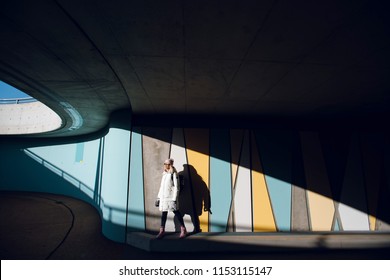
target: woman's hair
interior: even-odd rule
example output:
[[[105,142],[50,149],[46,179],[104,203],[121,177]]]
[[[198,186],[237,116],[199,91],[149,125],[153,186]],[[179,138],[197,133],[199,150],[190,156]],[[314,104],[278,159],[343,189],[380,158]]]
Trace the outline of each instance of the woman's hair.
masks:
[[[164,162],[164,164],[168,164],[173,165],[174,164],[174,160],[170,158],[168,160],[167,158]]]
[[[175,161],[171,158],[170,158],[166,160],[165,159],[164,164],[169,164],[169,169],[167,170],[171,173],[177,173],[177,171],[175,167],[173,166],[174,162]]]

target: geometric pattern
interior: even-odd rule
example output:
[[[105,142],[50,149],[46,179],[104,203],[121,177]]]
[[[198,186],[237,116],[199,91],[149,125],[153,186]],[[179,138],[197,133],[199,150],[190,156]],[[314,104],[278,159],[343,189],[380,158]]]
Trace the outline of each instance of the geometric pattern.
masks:
[[[111,129],[107,135],[94,141],[58,146],[38,147],[26,149],[25,153],[91,198],[99,207],[103,217],[103,232],[110,224],[105,221],[118,225],[126,225],[128,230],[157,230],[161,213],[153,205],[161,176],[161,163],[168,157],[175,159],[175,166],[183,179],[179,201],[179,206],[188,230],[208,232],[234,232],[355,231],[388,231],[390,218],[389,204],[390,192],[390,143],[385,134],[371,132],[330,134],[325,132],[258,129],[202,128],[169,128],[135,127],[131,130]],[[168,217],[174,223],[167,223],[167,230],[177,230],[177,224],[171,212]]]
[[[339,163],[337,158],[333,158],[333,164],[343,167],[337,169],[333,166],[329,156],[324,154],[327,149],[327,138],[317,132],[305,131],[295,134],[286,131],[247,129],[225,129],[173,128],[172,133],[172,142],[169,157],[175,158],[175,165],[179,172],[182,165],[192,166],[186,177],[186,188],[190,188],[193,199],[186,203],[197,203],[196,193],[201,191],[194,185],[199,184],[199,177],[205,186],[202,191],[201,206],[194,207],[194,216],[197,216],[200,229],[204,232],[272,232],[281,231],[285,232],[296,231],[374,231],[380,229],[374,224],[381,219],[378,214],[380,206],[379,195],[381,188],[378,184],[387,181],[379,179],[380,171],[385,169],[384,165],[383,143],[376,138],[361,138],[350,135],[345,139],[347,150]],[[186,224],[193,223],[193,219],[185,216]],[[208,203],[211,203],[211,212],[204,210]],[[339,184],[332,185],[338,178]]]

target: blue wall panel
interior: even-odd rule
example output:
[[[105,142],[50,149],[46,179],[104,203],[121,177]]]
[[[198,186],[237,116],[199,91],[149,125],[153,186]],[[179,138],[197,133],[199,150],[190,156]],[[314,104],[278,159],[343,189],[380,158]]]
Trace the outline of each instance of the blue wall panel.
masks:
[[[111,128],[109,132],[105,137],[105,146],[103,160],[102,182],[101,191],[102,203],[99,204],[103,215],[103,230],[110,239],[117,240],[124,240],[125,236],[127,193],[128,174],[129,162],[129,146],[130,132],[126,130]]]
[[[230,137],[229,130],[210,130],[210,191],[212,211],[213,213],[210,217],[210,232],[222,232],[226,231],[227,223],[228,222],[232,193],[230,158]]]
[[[144,201],[144,188],[142,164],[142,134],[136,131],[132,131],[131,142],[130,167],[129,182],[128,214],[127,226],[129,230],[145,230]]]
[[[278,231],[290,231],[291,227],[291,197],[292,191],[291,184],[270,176],[265,176],[269,192],[272,206],[275,217],[276,222]]]

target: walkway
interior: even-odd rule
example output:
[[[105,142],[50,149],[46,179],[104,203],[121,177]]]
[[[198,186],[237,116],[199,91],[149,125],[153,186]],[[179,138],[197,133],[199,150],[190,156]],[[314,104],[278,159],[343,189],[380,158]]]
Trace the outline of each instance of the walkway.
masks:
[[[104,259],[112,260],[129,259],[281,259],[390,259],[390,233],[365,234],[361,233],[337,234],[324,233],[310,234],[306,233],[250,234],[225,233],[221,234],[204,233],[192,235],[185,239],[179,240],[176,234],[172,233],[162,240],[154,240],[154,234],[144,233],[130,233],[128,237],[130,245],[113,242],[102,235],[100,218],[95,208],[85,202],[69,197],[49,194],[12,192],[0,192],[0,259],[36,259],[40,260],[49,259],[95,260]]]

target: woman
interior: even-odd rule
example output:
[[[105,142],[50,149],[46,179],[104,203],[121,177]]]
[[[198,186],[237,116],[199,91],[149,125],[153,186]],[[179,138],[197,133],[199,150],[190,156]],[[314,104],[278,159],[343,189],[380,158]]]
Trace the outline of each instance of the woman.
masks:
[[[164,163],[164,171],[162,175],[162,178],[159,191],[157,198],[157,202],[159,209],[162,213],[160,230],[156,238],[158,239],[162,238],[165,234],[165,226],[167,218],[168,211],[172,211],[175,215],[180,224],[181,228],[180,238],[184,238],[187,234],[182,215],[179,211],[178,199],[179,189],[177,176],[177,172],[173,164],[174,163],[173,159],[167,159]]]

